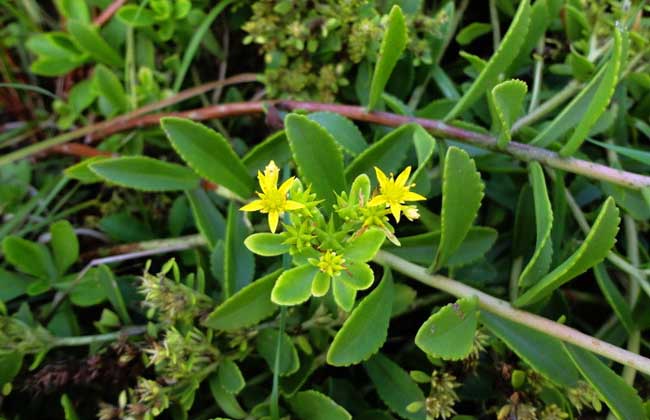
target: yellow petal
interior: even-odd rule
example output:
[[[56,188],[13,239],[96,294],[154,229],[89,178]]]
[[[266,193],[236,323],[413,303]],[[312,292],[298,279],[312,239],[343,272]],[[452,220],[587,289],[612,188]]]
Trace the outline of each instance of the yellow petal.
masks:
[[[384,195],[377,195],[370,200],[368,204],[369,207],[381,205],[388,203]]]
[[[407,166],[399,175],[396,180],[396,184],[402,186],[406,185],[406,181],[407,182],[411,172],[411,166]]]
[[[264,206],[262,200],[255,200],[240,208],[241,211],[245,211],[248,212],[253,211],[257,211],[261,210]]]
[[[291,177],[282,183],[283,184],[279,187],[279,191],[282,196],[286,196],[294,181],[295,181],[295,177]]]
[[[287,210],[294,210],[301,209],[305,207],[305,205],[296,201],[291,200],[287,200],[284,207]]]
[[[405,201],[419,201],[426,200],[426,197],[423,196],[414,192],[410,192],[410,191],[405,193],[404,198]]]
[[[381,188],[388,183],[388,180],[385,174],[382,170],[375,166],[374,168],[376,173],[376,175],[380,188]]]
[[[394,204],[390,206],[390,210],[395,219],[397,223],[399,223],[401,211],[401,205],[399,204]]]
[[[279,212],[275,211],[272,211],[268,213],[268,221],[271,232],[274,233],[276,231],[279,219]]]

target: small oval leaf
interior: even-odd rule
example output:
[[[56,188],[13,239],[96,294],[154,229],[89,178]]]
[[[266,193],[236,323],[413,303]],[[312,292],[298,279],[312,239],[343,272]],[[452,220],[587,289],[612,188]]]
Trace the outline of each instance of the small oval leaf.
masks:
[[[304,116],[296,114],[289,114],[285,120],[286,132],[294,159],[302,176],[306,182],[312,186],[313,191],[320,198],[325,200],[330,205],[336,203],[336,195],[346,189],[346,184],[343,174],[343,159],[341,151],[330,133],[316,122],[311,120]]]
[[[482,200],[484,187],[474,161],[464,150],[453,146],[448,149],[444,164],[442,194],[441,229],[440,244],[435,257],[434,270],[438,269],[446,264],[450,256],[454,254],[461,244],[468,233],[477,214]]]
[[[416,345],[422,350],[431,356],[441,358],[445,360],[458,360],[467,357],[471,351],[478,320],[478,299],[474,297],[460,299],[456,302],[445,306],[432,315],[418,330],[415,340]]]
[[[285,244],[285,237],[281,234],[276,234],[265,232],[257,233],[250,235],[245,239],[244,243],[249,250],[254,253],[263,256],[277,256],[289,252],[289,245]]]
[[[351,420],[352,416],[344,408],[337,404],[330,398],[314,390],[309,390],[296,393],[293,397],[288,400],[291,410],[302,420]]]
[[[327,363],[336,366],[346,366],[362,362],[379,350],[386,340],[391,311],[387,310],[393,304],[393,281],[391,271],[386,268],[382,281],[354,310],[336,335],[327,354]]]
[[[204,322],[205,326],[218,330],[228,331],[232,331],[253,325],[273,314],[278,308],[271,300],[271,292],[276,281],[282,270],[278,270],[257,280],[240,290],[218,306],[207,318]]]

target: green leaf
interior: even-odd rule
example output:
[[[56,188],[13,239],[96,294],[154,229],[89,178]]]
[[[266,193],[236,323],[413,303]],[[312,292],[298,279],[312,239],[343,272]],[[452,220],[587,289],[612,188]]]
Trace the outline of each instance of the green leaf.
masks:
[[[79,418],[74,407],[73,403],[70,399],[67,394],[63,394],[60,399],[61,405],[64,411],[64,420],[79,420]]]
[[[606,143],[590,139],[588,139],[589,142],[610,150],[614,151],[619,154],[627,157],[643,164],[650,167],[650,152],[648,151],[639,150],[635,148],[629,147],[618,146],[614,144]]]
[[[632,334],[636,329],[632,314],[631,308],[623,296],[617,288],[607,272],[605,266],[601,263],[593,267],[593,271],[600,289],[619,320],[629,334]]]
[[[49,251],[44,245],[26,240],[16,236],[7,236],[2,243],[2,247],[5,259],[21,272],[34,276],[40,279],[50,280],[54,280],[57,276],[58,271]]]
[[[414,420],[425,420],[426,415],[424,409],[414,413],[407,411],[407,406],[415,401],[422,402],[426,401],[424,395],[419,387],[401,367],[379,352],[363,365],[375,386],[380,397],[390,409],[405,419]]]
[[[90,23],[90,13],[87,5],[85,0],[55,0],[55,4],[58,11],[61,15],[65,17],[68,21],[72,20],[76,20],[85,23]]]
[[[352,156],[356,156],[366,149],[368,145],[357,126],[350,120],[338,114],[330,112],[316,112],[308,115],[309,119],[318,123],[328,131],[345,152]]]
[[[580,375],[572,362],[563,349],[561,341],[525,326],[503,318],[486,311],[481,311],[481,320],[486,327],[500,339],[504,342],[523,360],[537,371],[553,382],[562,386],[570,388],[577,386]]]
[[[67,168],[64,171],[65,176],[78,181],[83,184],[88,184],[92,183],[101,182],[102,178],[98,176],[90,169],[89,165],[100,160],[111,159],[106,156],[96,156],[89,158],[83,160],[78,163]]]
[[[101,64],[95,67],[93,78],[93,85],[98,95],[109,103],[111,107],[110,115],[114,115],[126,111],[129,107],[128,99],[126,93],[122,84],[116,75],[109,69]]]
[[[225,235],[224,262],[224,287],[223,291],[226,298],[230,296],[250,283],[253,279],[255,268],[255,260],[253,255],[245,245],[244,240],[249,233],[249,230],[244,220],[244,215],[238,211],[237,206],[231,201],[228,210],[228,216]]]
[[[178,154],[200,175],[212,182],[223,186],[242,197],[248,197],[252,195],[254,186],[253,181],[242,161],[235,153],[229,143],[223,136],[203,125],[186,119],[171,117],[161,118],[161,126]]]
[[[490,250],[496,240],[498,235],[496,230],[492,228],[475,226],[471,228],[463,242],[456,252],[449,259],[446,266],[453,267],[460,267],[474,262],[484,257],[485,253]],[[400,238],[401,246],[396,246],[391,243],[387,243],[384,247],[384,249],[407,260],[420,265],[429,265],[431,262],[431,256],[436,254],[441,235],[440,231],[433,232]]]
[[[459,31],[455,38],[457,43],[462,46],[468,45],[472,42],[477,38],[492,31],[492,27],[489,23],[477,22],[472,22]]]
[[[594,355],[584,350],[572,345],[564,343],[564,348],[569,357],[573,360],[575,366],[581,373],[585,379],[589,382],[615,415],[620,419],[640,419],[647,418],[642,402],[636,390],[615,373]]]
[[[181,87],[186,74],[201,44],[201,42],[208,33],[213,22],[228,5],[234,1],[232,0],[221,0],[215,5],[205,17],[198,27],[193,30],[192,37],[191,39],[185,48],[182,60],[174,81],[173,89],[176,93]]]
[[[311,295],[311,287],[314,277],[319,270],[318,268],[310,264],[305,264],[285,271],[280,275],[271,295],[271,300],[278,305],[296,305],[305,302]]]
[[[475,333],[478,323],[478,299],[474,297],[460,299],[455,303],[446,305],[430,317],[418,330],[415,340],[416,345],[428,355],[446,360],[459,360],[468,356],[472,348]]]
[[[528,287],[538,282],[542,277],[548,273],[552,259],[553,249],[551,235],[553,220],[553,213],[547,190],[542,167],[538,162],[531,162],[529,170],[529,175],[534,197],[536,228],[536,243],[535,250],[531,258],[523,270],[518,281],[520,287]]]
[[[372,173],[375,166],[381,168],[385,173],[393,172],[397,172],[402,166],[412,141],[416,125],[414,124],[407,124],[393,130],[359,154],[345,169],[345,177],[349,183],[359,175]]]
[[[527,91],[527,87],[526,83],[520,80],[513,79],[498,84],[492,89],[490,98],[494,109],[495,117],[495,125],[498,131],[497,145],[503,149],[511,140],[511,128],[515,121],[520,117],[523,112],[523,105]]]
[[[87,56],[77,49],[69,35],[61,32],[50,32],[35,35],[29,38],[26,43],[26,48],[38,55],[37,60],[31,63],[30,70],[36,74],[46,76],[56,76],[63,75],[80,66],[86,61]]]
[[[26,292],[30,282],[30,280],[24,276],[0,268],[0,301],[5,302],[5,303],[22,295]]]
[[[296,414],[299,419],[306,420],[351,420],[352,416],[342,407],[325,395],[313,390],[309,390],[296,393],[292,398],[291,397],[288,401],[292,411]]]
[[[327,353],[327,363],[336,366],[346,366],[362,362],[378,351],[387,338],[387,333],[391,312],[386,309],[392,307],[393,297],[393,282],[392,275],[389,269],[385,269],[384,276],[379,286],[368,295],[353,311],[336,335]]]
[[[467,235],[478,212],[483,196],[484,187],[474,161],[464,150],[453,146],[448,149],[445,159],[443,175],[441,223],[441,231],[440,244],[436,254],[433,266],[435,271],[446,264],[450,256],[456,252]]]
[[[624,59],[622,55],[623,48],[622,46],[623,42],[621,30],[615,27],[614,34],[614,49],[610,58],[606,66],[606,70],[594,95],[573,133],[567,142],[560,150],[560,155],[565,156],[570,156],[576,152],[580,147],[589,133],[589,131],[596,123],[607,107],[614,93],[617,84],[621,66]]]
[[[222,387],[218,375],[214,374],[208,380],[210,391],[215,401],[224,413],[230,417],[236,419],[242,419],[246,417],[247,413],[242,408],[234,396]]]
[[[15,377],[21,370],[24,356],[21,352],[15,351],[11,352],[7,352],[0,354],[0,388],[7,383],[11,383]]]
[[[286,376],[296,372],[299,368],[300,364],[297,351],[291,339],[285,332],[279,337],[280,332],[276,329],[265,329],[260,331],[255,341],[256,348],[260,355],[266,362],[272,372],[275,372],[275,360],[278,344],[280,345],[279,354],[280,352],[280,360],[278,372],[280,376]]]
[[[335,281],[337,282],[342,281],[355,290],[364,290],[370,287],[374,280],[374,273],[368,264],[355,261],[348,261],[346,265],[346,269],[342,271]]]
[[[73,227],[67,220],[61,220],[54,223],[50,226],[51,242],[51,246],[55,262],[60,274],[65,273],[70,266],[76,262],[79,256],[79,243]]]
[[[245,381],[239,367],[231,359],[225,358],[220,363],[218,368],[217,375],[219,382],[224,390],[232,394],[238,394],[245,386]]]
[[[198,229],[208,242],[211,249],[214,248],[217,242],[225,237],[226,223],[223,217],[215,205],[210,199],[207,193],[202,188],[197,188],[186,192],[192,211],[195,223]]]
[[[381,230],[374,228],[370,228],[358,236],[352,239],[344,248],[343,254],[347,260],[366,262],[372,259],[380,248],[384,241],[385,235]]]
[[[155,23],[155,16],[151,11],[138,5],[132,4],[128,4],[120,8],[116,14],[116,17],[128,25],[134,27],[141,27],[150,26]]]
[[[287,141],[285,131],[281,130],[271,135],[261,142],[252,147],[241,160],[248,170],[251,176],[255,176],[259,170],[263,170],[270,160],[274,160],[277,166],[281,168],[291,160],[291,151]]]
[[[199,186],[199,177],[189,169],[183,166],[143,156],[130,156],[103,160],[92,163],[89,168],[104,180],[120,186],[145,191],[166,191],[189,190]]]
[[[335,194],[339,194],[346,189],[346,183],[343,174],[343,161],[342,154],[334,139],[330,133],[316,122],[310,120],[304,116],[296,114],[289,114],[285,119],[287,137],[296,163],[304,181],[312,186],[313,191],[320,198],[325,200],[329,206],[337,202]]]
[[[257,280],[240,290],[218,306],[207,318],[204,322],[205,326],[216,330],[231,331],[251,326],[272,315],[278,308],[271,300],[271,292],[276,281],[282,270],[277,270],[272,273],[265,276]]]
[[[357,289],[346,282],[342,281],[334,281],[332,287],[333,296],[336,303],[340,308],[347,312],[349,312],[353,308],[356,298]]]
[[[525,39],[530,21],[530,0],[522,0],[509,28],[498,48],[491,57],[487,64],[475,80],[469,89],[457,103],[451,111],[445,116],[445,120],[450,120],[456,117],[469,108],[487,91],[488,91],[496,84],[501,73],[507,70],[510,65],[516,57]]]
[[[407,29],[405,19],[399,6],[395,5],[391,8],[388,19],[387,27],[383,37],[377,62],[375,66],[370,88],[370,93],[368,107],[369,110],[373,110],[377,105],[380,99],[386,84],[393,70],[404,50],[408,40]]]
[[[82,307],[88,307],[96,305],[104,301],[107,297],[105,289],[100,282],[100,276],[104,276],[98,268],[92,268],[86,272],[84,276],[77,282],[74,276],[70,276],[66,281],[57,283],[55,287],[63,290],[67,290],[70,296],[70,300],[74,305]]]
[[[261,233],[256,233],[248,236],[244,241],[245,246],[253,253],[263,256],[277,256],[289,252],[289,245],[285,244],[285,236],[281,234],[276,234],[265,232]]]
[[[539,301],[567,282],[603,260],[615,243],[620,220],[619,210],[610,196],[603,205],[595,222],[586,239],[575,253],[543,278],[514,302],[515,306],[525,306]]]
[[[96,274],[100,285],[103,290],[103,292],[120,317],[123,323],[127,325],[132,323],[123,297],[114,275],[108,266],[102,264],[97,267]]]
[[[95,27],[88,23],[84,23],[74,20],[67,22],[67,28],[75,42],[80,48],[80,49],[88,54],[96,60],[109,66],[119,68],[123,67],[124,62],[120,54],[116,51],[100,36]]]

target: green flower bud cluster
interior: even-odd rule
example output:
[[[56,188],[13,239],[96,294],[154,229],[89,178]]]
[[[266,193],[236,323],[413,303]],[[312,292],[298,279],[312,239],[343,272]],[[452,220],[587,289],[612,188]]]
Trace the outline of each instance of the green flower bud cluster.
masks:
[[[252,6],[252,16],[242,27],[248,34],[244,39],[245,44],[258,44],[265,59],[266,66],[265,75],[267,88],[271,97],[291,97],[295,99],[308,99],[330,102],[335,100],[340,88],[349,85],[349,78],[355,65],[366,59],[372,62],[376,59],[381,38],[385,30],[386,20],[372,2],[361,0],[334,1],[330,0],[309,1],[305,0],[258,0]],[[410,32],[408,48],[415,65],[432,63],[432,40],[446,16],[442,13],[432,18],[419,12],[406,17]]]

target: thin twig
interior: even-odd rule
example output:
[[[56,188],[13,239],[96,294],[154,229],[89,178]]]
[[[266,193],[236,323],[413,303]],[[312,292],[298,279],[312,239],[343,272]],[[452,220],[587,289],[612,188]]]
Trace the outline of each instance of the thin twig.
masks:
[[[381,250],[374,258],[375,262],[385,265],[417,281],[446,292],[459,298],[477,296],[480,308],[504,318],[572,344],[650,375],[650,359],[644,357],[590,336],[572,328],[545,318],[513,307],[508,303],[455,280],[442,276],[429,274],[426,269],[387,252]]]
[[[413,279],[457,297],[465,297],[476,296],[479,301],[479,306],[483,309],[505,318],[566,342],[570,343],[650,375],[650,360],[642,356],[628,351],[580,332],[572,328],[526,311],[514,308],[507,302],[487,294],[455,280],[442,276],[429,274],[426,269],[385,251],[379,251],[373,259],[374,262],[387,266]],[[182,247],[184,243],[188,248],[202,246],[208,243],[202,236],[197,234],[183,237],[143,242],[124,245],[132,251],[152,250],[156,247],[167,250],[173,247]]]
[[[93,23],[97,26],[100,27],[108,21],[117,11],[125,2],[127,0],[115,0],[107,7],[106,7],[98,17],[94,19]]]

